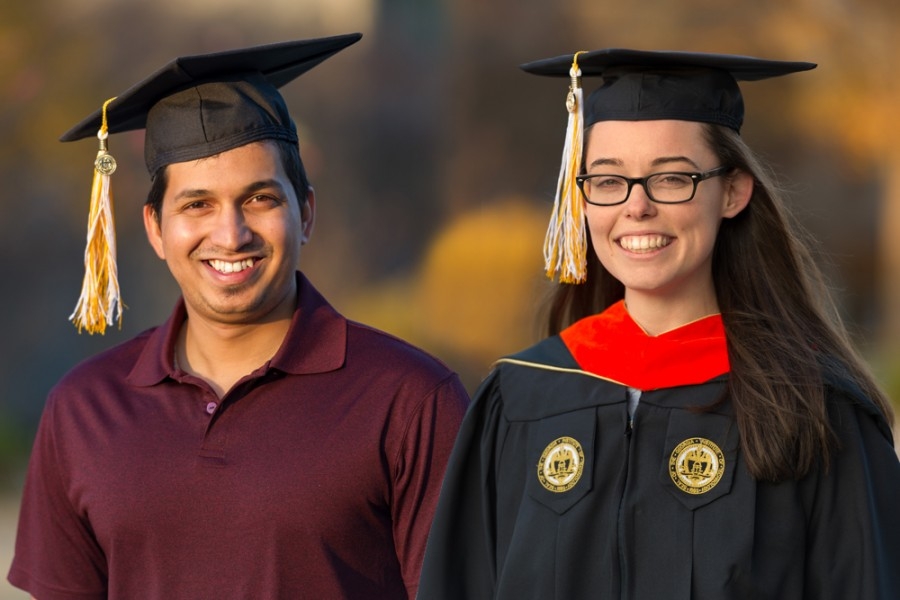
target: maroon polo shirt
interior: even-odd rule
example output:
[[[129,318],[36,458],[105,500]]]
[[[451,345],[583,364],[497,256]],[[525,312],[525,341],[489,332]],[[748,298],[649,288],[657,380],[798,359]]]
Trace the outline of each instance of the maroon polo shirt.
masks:
[[[403,341],[360,324],[347,321],[298,273],[299,301],[287,337],[272,360],[238,382],[221,401],[207,384],[173,366],[174,344],[186,314],[181,301],[166,323],[75,367],[50,393],[36,438],[26,482],[10,582],[42,600],[137,599],[395,599],[415,596],[422,556],[446,462],[469,398],[456,375],[441,363]]]

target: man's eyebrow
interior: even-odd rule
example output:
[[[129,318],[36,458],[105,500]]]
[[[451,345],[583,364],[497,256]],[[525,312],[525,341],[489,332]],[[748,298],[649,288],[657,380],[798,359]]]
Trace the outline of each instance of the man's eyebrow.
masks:
[[[176,194],[173,199],[175,201],[186,200],[205,197],[212,195],[212,191],[200,188],[195,188],[193,189],[185,189]]]
[[[281,182],[276,179],[265,179],[252,183],[245,187],[244,193],[250,193],[265,189],[275,189],[283,193],[285,189]]]
[[[251,183],[242,190],[242,194],[248,194],[267,189],[275,189],[284,194],[285,188],[277,179],[266,179]],[[209,197],[215,195],[214,191],[203,188],[189,188],[179,192],[172,198],[176,201]]]

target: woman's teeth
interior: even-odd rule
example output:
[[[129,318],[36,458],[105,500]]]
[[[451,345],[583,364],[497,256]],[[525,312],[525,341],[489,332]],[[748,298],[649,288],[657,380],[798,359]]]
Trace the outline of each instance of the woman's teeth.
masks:
[[[619,239],[619,245],[625,249],[634,252],[650,251],[665,247],[671,243],[672,238],[661,235],[646,235],[644,236],[625,236]]]

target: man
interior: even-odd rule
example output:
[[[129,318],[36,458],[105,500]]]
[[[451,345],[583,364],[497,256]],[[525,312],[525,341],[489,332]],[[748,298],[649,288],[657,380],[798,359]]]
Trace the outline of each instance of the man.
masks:
[[[28,472],[10,581],[39,600],[113,598],[394,599],[415,597],[421,559],[445,464],[468,399],[456,375],[437,361],[398,339],[342,318],[296,269],[300,251],[313,230],[316,200],[299,159],[296,130],[277,88],[360,38],[359,34],[279,44],[176,60],[67,133],[64,140],[108,132],[146,127],[145,158],[154,182],[143,213],[148,239],[179,285],[183,296],[166,323],[79,365],[53,389],[44,410]]]

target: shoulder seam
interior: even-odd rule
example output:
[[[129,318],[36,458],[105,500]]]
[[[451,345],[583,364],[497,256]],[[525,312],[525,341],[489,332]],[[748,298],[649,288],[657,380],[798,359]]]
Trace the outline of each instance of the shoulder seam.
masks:
[[[497,359],[494,364],[494,367],[501,363],[505,363],[562,373],[577,374],[613,383],[619,385],[626,386],[621,382],[579,369],[554,366],[545,364],[521,360],[522,359],[506,358]]]
[[[432,386],[419,398],[409,416],[403,426],[403,430],[401,438],[401,442],[391,464],[391,470],[392,482],[396,476],[395,468],[399,461],[399,457],[402,453],[402,449],[408,439],[409,433],[413,426],[415,419],[420,415],[429,399],[435,399],[436,402],[439,390],[455,384],[458,380],[458,375],[454,372],[449,372]]]

